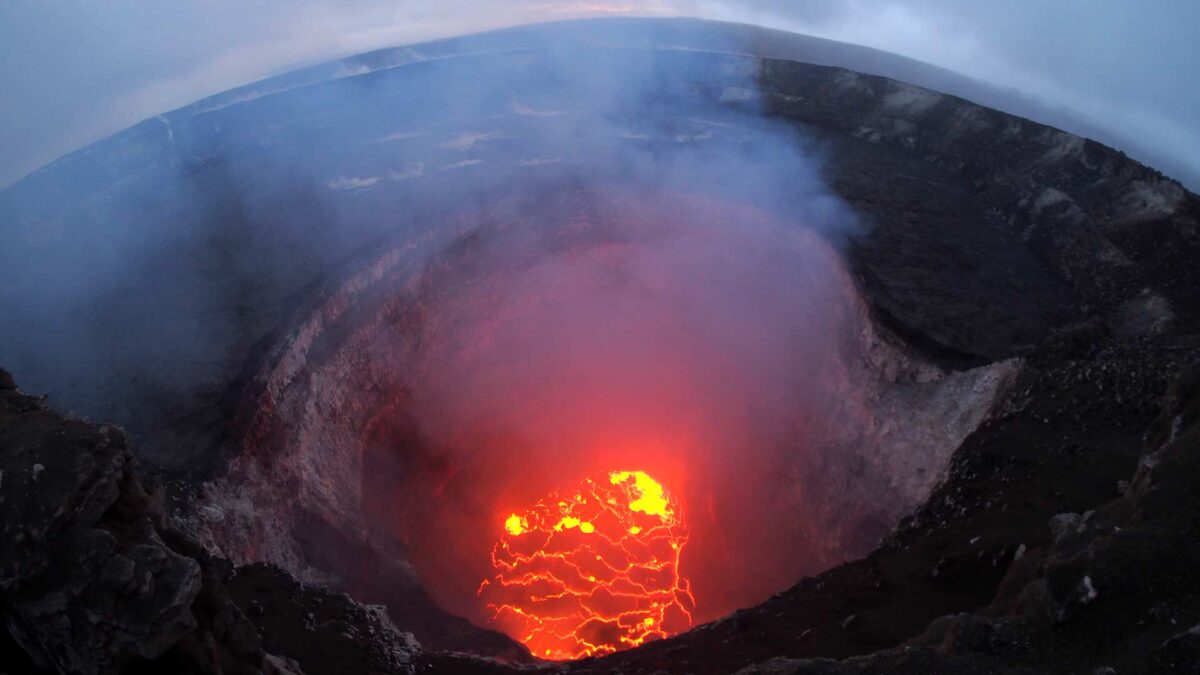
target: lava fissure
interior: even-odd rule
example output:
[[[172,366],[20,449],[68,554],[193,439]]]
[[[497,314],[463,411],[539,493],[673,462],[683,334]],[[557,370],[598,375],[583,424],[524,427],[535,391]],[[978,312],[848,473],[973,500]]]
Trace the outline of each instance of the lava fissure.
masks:
[[[478,592],[493,613],[495,622],[523,642],[536,656],[552,659],[571,659],[614,652],[690,628],[695,601],[688,580],[680,574],[680,558],[688,537],[681,506],[666,493],[661,484],[642,471],[618,471],[586,479],[576,491],[565,498],[553,492],[522,514],[512,513],[504,522],[501,537],[492,550],[491,559],[495,574],[481,583]]]

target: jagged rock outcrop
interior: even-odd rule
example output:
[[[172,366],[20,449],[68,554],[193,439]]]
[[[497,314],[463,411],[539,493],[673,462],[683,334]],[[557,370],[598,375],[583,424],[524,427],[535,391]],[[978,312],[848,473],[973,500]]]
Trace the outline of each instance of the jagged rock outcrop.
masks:
[[[44,401],[25,396],[12,387],[10,378],[0,396],[0,476],[0,535],[5,543],[0,549],[0,582],[9,630],[38,664],[68,672],[111,673],[136,659],[156,659],[198,626],[190,608],[202,589],[202,574],[198,562],[177,553],[164,543],[154,520],[154,491],[135,472],[136,463],[119,428],[66,420],[46,408]]]
[[[366,606],[356,603],[347,595],[300,583],[282,570],[265,564],[255,564],[240,568],[228,582],[229,591],[239,606],[244,607],[262,635],[264,648],[272,652],[289,655],[306,673],[400,673],[409,671],[419,646],[410,633],[404,633],[396,629],[383,606]]]
[[[64,417],[48,409],[45,400],[22,394],[6,371],[0,370],[0,603],[6,638],[0,641],[1,668],[26,667],[56,672],[95,675],[110,673],[303,673],[306,664],[328,673],[326,653],[335,653],[362,666],[363,672],[404,673],[418,645],[394,628],[383,609],[362,607],[348,597],[306,588],[282,572],[268,573],[257,567],[242,573],[227,562],[211,557],[194,541],[168,524],[161,486],[141,473],[120,428]],[[273,598],[269,615],[251,593],[242,595],[251,579],[260,579],[252,588]],[[324,623],[314,643],[313,612],[337,617],[336,624]],[[291,626],[276,630],[280,620],[306,616],[304,630]]]
[[[942,617],[902,647],[839,662],[819,659],[776,659],[746,668],[743,672],[788,675],[849,675],[853,673],[1008,673],[1013,672],[1200,673],[1200,517],[1200,365],[1183,374],[1167,391],[1161,415],[1148,432],[1146,447],[1132,480],[1119,486],[1120,497],[1083,513],[1058,514],[1050,524],[1054,537],[1050,544],[1021,552],[1012,563],[993,603],[982,611]]]

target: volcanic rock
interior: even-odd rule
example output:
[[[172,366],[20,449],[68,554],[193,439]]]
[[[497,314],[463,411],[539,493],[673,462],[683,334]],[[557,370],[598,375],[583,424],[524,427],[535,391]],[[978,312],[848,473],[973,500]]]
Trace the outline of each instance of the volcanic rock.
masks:
[[[173,552],[160,535],[155,491],[135,472],[135,461],[119,428],[63,419],[40,402],[9,387],[0,394],[0,476],[0,533],[6,544],[0,551],[0,587],[4,594],[8,627],[38,665],[78,673],[112,672],[136,659],[156,659],[197,625],[190,608],[201,589],[201,571],[197,562]]]
[[[364,607],[343,596],[305,588],[285,574],[253,568],[243,571],[207,554],[194,540],[168,524],[161,485],[141,472],[121,429],[64,417],[47,409],[44,402],[10,387],[0,392],[0,531],[6,542],[0,549],[0,600],[6,628],[0,647],[5,666],[68,673],[302,673],[303,664],[312,664],[317,672],[330,672],[334,663],[360,662],[364,672],[399,673],[412,670],[407,664],[417,644],[394,628],[383,609]],[[264,621],[261,606],[247,615],[242,608],[255,606],[239,593],[248,588],[272,598],[270,616]],[[276,627],[293,615],[310,617],[306,631],[287,625],[282,636]],[[287,650],[287,657],[264,652],[264,646]],[[320,629],[311,621],[323,616]]]
[[[1172,382],[1137,460],[1129,491],[1113,501],[1098,501],[1086,516],[1056,517],[1057,529],[1044,535],[1041,544],[997,567],[995,557],[981,556],[988,567],[1002,572],[993,600],[977,611],[949,614],[929,622],[927,628],[898,647],[838,661],[827,658],[774,658],[743,667],[743,673],[815,674],[894,673],[1120,672],[1174,673],[1200,671],[1197,629],[1181,629],[1200,618],[1200,579],[1193,573],[1200,561],[1200,413],[1200,363]],[[742,635],[724,638],[730,646],[762,639],[771,618],[794,631],[797,623],[770,609],[782,603],[774,600],[745,614],[694,632],[698,641],[685,648],[691,633],[636,652],[577,668],[583,672],[604,672],[619,659],[621,672],[651,672],[695,649],[725,624]],[[888,614],[887,604],[914,591],[913,580],[897,577],[887,584],[887,590],[868,599],[859,592],[843,600],[845,606],[866,608],[868,630],[895,634],[915,613],[897,608],[888,625],[872,618]],[[847,583],[849,570],[862,565],[854,562],[786,593],[787,601],[812,622],[827,589],[839,595],[855,591]],[[896,538],[912,542],[899,549],[886,547],[872,557],[876,568],[920,555],[919,548],[940,530],[955,528],[948,521],[927,529],[908,521]],[[827,655],[840,648],[821,636],[839,633],[845,622],[826,616],[821,623],[799,635],[798,645],[814,634],[804,651]],[[790,649],[780,633],[776,633],[770,650]],[[926,591],[920,596],[927,604],[936,596]],[[961,475],[947,484],[964,484]],[[917,539],[913,530],[926,529]],[[718,665],[711,673],[729,669]]]

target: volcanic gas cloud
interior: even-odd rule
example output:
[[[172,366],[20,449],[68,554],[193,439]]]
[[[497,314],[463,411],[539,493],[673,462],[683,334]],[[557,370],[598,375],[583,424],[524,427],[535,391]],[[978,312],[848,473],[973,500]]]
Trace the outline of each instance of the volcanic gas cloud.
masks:
[[[822,504],[822,490],[839,490],[811,441],[849,407],[845,349],[861,328],[853,287],[830,244],[803,224],[779,220],[758,209],[680,193],[588,190],[495,207],[402,287],[364,336],[363,349],[346,351],[395,381],[370,386],[395,393],[366,428],[363,481],[371,519],[402,540],[420,577],[441,606],[518,638],[538,656],[562,659],[604,653],[666,636],[762,599],[845,555],[846,540],[873,540],[873,531],[855,529],[873,505],[847,508],[845,491]],[[830,530],[830,519],[845,519],[850,528]]]

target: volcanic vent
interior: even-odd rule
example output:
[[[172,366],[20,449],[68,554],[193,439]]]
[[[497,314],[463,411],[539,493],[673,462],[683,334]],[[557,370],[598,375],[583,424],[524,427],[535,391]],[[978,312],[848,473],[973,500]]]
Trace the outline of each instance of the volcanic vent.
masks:
[[[362,257],[322,291],[268,356],[246,394],[243,451],[208,497],[212,540],[238,560],[271,560],[299,573],[338,581],[369,599],[391,583],[426,589],[442,609],[505,632],[541,657],[560,659],[601,654],[658,639],[762,600],[799,579],[867,551],[937,483],[949,454],[983,418],[1016,370],[1009,362],[950,375],[915,356],[875,325],[821,217],[798,208],[789,219],[747,203],[676,191],[612,186],[569,186],[504,200],[449,220],[432,234]],[[400,574],[364,575],[328,551],[352,546],[403,563]]]
[[[552,493],[522,514],[510,514],[491,556],[495,574],[482,582],[479,593],[495,613],[496,621],[528,646],[535,656],[557,659],[596,655],[640,645],[649,639],[662,638],[690,627],[694,601],[688,580],[680,574],[680,560],[688,535],[681,507],[654,478],[642,471],[615,471],[586,479],[577,489],[564,494]]]

